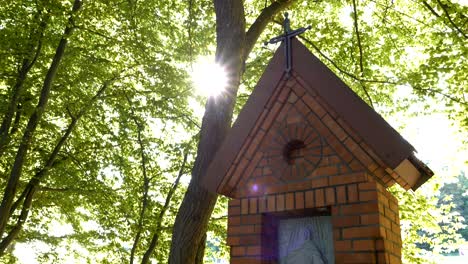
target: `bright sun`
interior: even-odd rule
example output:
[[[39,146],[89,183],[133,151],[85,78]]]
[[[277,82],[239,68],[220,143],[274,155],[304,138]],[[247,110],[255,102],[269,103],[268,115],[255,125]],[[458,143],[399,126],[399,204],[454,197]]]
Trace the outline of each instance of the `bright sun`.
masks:
[[[200,57],[197,61],[193,66],[191,77],[197,91],[201,94],[207,97],[212,96],[214,97],[222,93],[226,87],[228,79],[227,74],[224,68],[218,64],[213,61],[212,57]]]

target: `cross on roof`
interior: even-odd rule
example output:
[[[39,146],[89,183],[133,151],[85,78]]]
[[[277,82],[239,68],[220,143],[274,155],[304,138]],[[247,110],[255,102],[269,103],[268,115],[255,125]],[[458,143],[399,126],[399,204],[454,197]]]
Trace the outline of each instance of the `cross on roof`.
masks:
[[[289,15],[286,11],[285,14],[285,18],[283,24],[284,30],[284,34],[281,35],[273,38],[266,42],[265,41],[265,45],[277,43],[283,41],[285,42],[285,49],[286,67],[285,71],[286,73],[286,77],[289,78],[290,76],[290,72],[292,68],[291,43],[291,39],[295,36],[296,36],[305,32],[306,30],[311,29],[311,26],[305,27],[307,28],[302,27],[298,29],[294,30],[291,30],[290,25]]]

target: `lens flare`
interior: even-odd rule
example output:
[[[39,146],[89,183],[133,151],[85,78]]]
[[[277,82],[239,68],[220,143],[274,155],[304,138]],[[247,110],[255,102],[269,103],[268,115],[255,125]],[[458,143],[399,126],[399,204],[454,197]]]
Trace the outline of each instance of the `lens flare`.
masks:
[[[210,57],[201,57],[193,66],[193,70],[191,73],[191,78],[195,88],[196,88],[197,92],[206,97],[212,96],[214,97],[220,95],[225,89],[227,85],[228,81],[226,70],[220,65],[214,62],[214,60]]]

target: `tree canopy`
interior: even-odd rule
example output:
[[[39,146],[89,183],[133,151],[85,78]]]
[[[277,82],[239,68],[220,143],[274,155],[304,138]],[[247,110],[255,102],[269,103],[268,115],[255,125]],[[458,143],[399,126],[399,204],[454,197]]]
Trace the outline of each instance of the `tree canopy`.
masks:
[[[244,104],[276,48],[262,46],[263,42],[281,32],[282,10],[289,10],[293,28],[310,25],[312,29],[299,38],[304,44],[371,106],[384,116],[391,116],[402,112],[413,115],[441,112],[451,119],[464,135],[468,135],[468,66],[467,62],[468,6],[460,1],[434,0],[420,1],[360,0],[335,1],[280,0],[212,1],[205,0],[169,1],[133,0],[121,1],[96,0],[5,0],[0,7],[0,186],[2,198],[0,209],[0,262],[14,262],[22,246],[37,247],[37,258],[42,262],[56,263],[72,258],[93,263],[147,262],[154,259],[163,264],[168,261],[175,219],[190,181],[190,171],[203,170],[202,151],[205,141],[202,125],[218,107],[208,101],[204,120],[196,110],[207,100],[196,93],[188,74],[198,56],[217,54],[218,61],[226,63],[226,58],[237,58],[226,66],[232,77],[229,103],[234,107],[234,116]],[[428,262],[428,254],[416,243],[437,243],[437,253],[451,250],[461,237],[454,234],[463,221],[445,203],[437,203],[437,197],[422,192],[410,193],[393,190],[400,201],[405,246],[404,257],[413,262]],[[207,263],[226,256],[226,198],[219,198],[213,214],[203,216],[208,222],[204,256]],[[226,109],[219,134],[212,134],[219,142],[230,125],[233,110]],[[436,191],[443,181],[437,174],[427,188]],[[430,220],[422,219],[423,212],[432,212]],[[239,24],[224,24],[231,19]],[[211,197],[213,207],[217,197]]]

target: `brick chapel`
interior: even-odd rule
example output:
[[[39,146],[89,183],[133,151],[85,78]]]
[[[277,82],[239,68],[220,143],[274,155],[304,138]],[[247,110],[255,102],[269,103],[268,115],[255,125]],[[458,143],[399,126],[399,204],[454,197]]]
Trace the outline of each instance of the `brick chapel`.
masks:
[[[203,180],[203,184],[208,190],[230,197],[228,212],[228,244],[230,248],[230,264],[316,263],[401,263],[401,252],[402,244],[397,200],[386,189],[396,183],[406,189],[415,190],[432,176],[433,172],[414,155],[415,149],[378,114],[370,107],[304,46],[297,40],[291,39],[292,69],[287,75],[284,70],[285,54],[280,46],[213,160]]]

